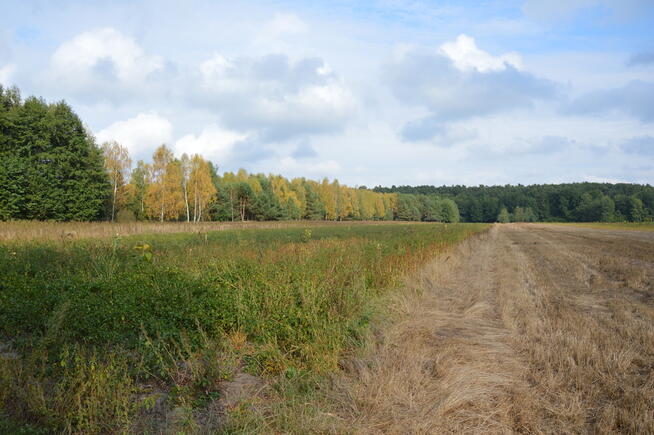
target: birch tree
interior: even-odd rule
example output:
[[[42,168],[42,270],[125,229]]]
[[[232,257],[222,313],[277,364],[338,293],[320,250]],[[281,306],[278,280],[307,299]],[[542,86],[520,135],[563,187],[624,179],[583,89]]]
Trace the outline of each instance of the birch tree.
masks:
[[[125,185],[125,180],[128,178],[131,167],[131,160],[127,148],[114,141],[110,141],[102,144],[102,149],[104,156],[104,163],[112,189],[111,214],[111,221],[115,221],[115,215],[118,202],[122,200],[123,193]]]

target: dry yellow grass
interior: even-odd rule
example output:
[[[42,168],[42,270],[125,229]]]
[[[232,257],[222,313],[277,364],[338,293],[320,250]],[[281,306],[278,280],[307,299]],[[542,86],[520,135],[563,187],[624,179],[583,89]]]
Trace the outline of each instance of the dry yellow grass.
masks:
[[[187,222],[139,222],[121,223],[99,222],[53,222],[31,221],[11,221],[7,222],[0,222],[0,242],[12,240],[66,240],[84,238],[99,238],[140,234],[154,234],[194,232],[203,233],[211,231],[219,231],[235,229],[258,229],[337,225],[360,225],[406,223],[397,221],[349,221],[345,222],[323,221],[282,221],[260,222],[256,221],[236,222],[201,222],[197,223]]]
[[[611,223],[589,222],[584,223],[553,223],[547,225],[554,225],[573,226],[598,229],[617,230],[651,231],[650,232],[654,231],[654,223],[650,222],[642,222],[638,223],[634,222],[621,222]]]
[[[581,231],[575,228],[501,225],[481,237],[464,243],[453,253],[440,257],[410,282],[407,290],[393,301],[395,323],[385,329],[371,352],[348,361],[346,373],[337,382],[335,401],[340,403],[341,424],[330,430],[363,433],[608,433],[654,433],[654,311],[652,294],[654,245],[650,239],[616,241],[614,235]]]

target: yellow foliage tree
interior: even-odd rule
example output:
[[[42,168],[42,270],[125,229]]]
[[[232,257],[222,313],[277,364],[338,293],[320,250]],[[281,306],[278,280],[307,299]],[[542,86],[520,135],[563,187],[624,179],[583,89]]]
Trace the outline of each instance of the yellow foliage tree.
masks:
[[[325,208],[325,220],[336,220],[337,216],[336,203],[336,197],[333,186],[326,177],[324,178],[318,187],[318,194]]]
[[[112,223],[115,219],[116,209],[124,204],[127,200],[126,181],[129,175],[129,171],[131,167],[131,161],[127,148],[114,141],[102,143],[102,149],[104,156],[104,163],[112,188],[112,198],[111,219]]]
[[[193,208],[193,220],[197,222],[201,221],[203,217],[207,215],[208,205],[217,197],[217,192],[211,178],[211,172],[209,167],[209,163],[204,160],[199,154],[195,154],[190,161],[190,171],[188,180],[189,192],[189,201]]]
[[[151,181],[146,190],[145,202],[146,212],[149,217],[154,218],[158,217],[160,221],[178,219],[182,213],[185,205],[182,187],[183,181],[181,163],[174,159],[172,152],[165,145],[161,145],[155,152],[153,156],[153,162],[150,167],[151,171],[150,177]]]

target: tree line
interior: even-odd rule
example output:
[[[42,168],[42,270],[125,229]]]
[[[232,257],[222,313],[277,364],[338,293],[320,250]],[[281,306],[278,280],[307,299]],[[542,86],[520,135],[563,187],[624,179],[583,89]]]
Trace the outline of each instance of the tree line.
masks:
[[[651,185],[596,183],[584,182],[579,183],[532,185],[478,186],[474,187],[460,186],[399,186],[385,187],[377,186],[372,190],[382,193],[391,193],[433,196],[452,199],[457,205],[462,221],[467,222],[573,222],[635,222],[652,221],[654,217],[654,189]]]
[[[66,102],[50,104],[34,96],[23,100],[18,89],[0,87],[0,220],[25,219],[71,221],[108,220],[113,221],[149,220],[194,222],[212,220],[416,220],[454,222],[460,218],[454,201],[433,195],[421,197],[375,192],[366,188],[352,188],[327,179],[316,181],[303,178],[287,179],[279,175],[251,174],[244,170],[219,174],[216,165],[197,154],[176,157],[166,145],[158,146],[149,162],[139,161],[134,165],[126,147],[114,141],[98,145],[94,137]]]
[[[183,155],[177,158],[165,144],[156,149],[150,162],[139,161],[134,165],[127,149],[115,141],[98,145],[93,135],[66,102],[46,103],[43,99],[32,97],[22,100],[18,88],[3,88],[0,84],[0,220],[25,219],[69,221],[112,220],[204,221],[209,220],[393,220],[455,222],[605,221],[651,221],[654,217],[654,188],[649,185],[594,183],[578,183],[522,186],[401,186],[366,188],[352,188],[327,179],[316,181],[303,178],[287,179],[279,175],[251,174],[244,170],[219,174],[216,165],[199,155]]]

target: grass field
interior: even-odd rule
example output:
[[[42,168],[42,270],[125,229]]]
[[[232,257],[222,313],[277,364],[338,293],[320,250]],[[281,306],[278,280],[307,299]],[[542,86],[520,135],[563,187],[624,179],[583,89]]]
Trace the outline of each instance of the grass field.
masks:
[[[374,304],[384,294],[400,286],[402,277],[417,270],[433,256],[486,227],[480,224],[424,224],[340,225],[274,229],[251,229],[183,234],[147,234],[99,239],[39,241],[12,240],[0,244],[0,405],[6,421],[0,430],[33,433],[59,431],[78,433],[249,430],[261,423],[238,397],[238,392],[256,386],[270,388],[270,397],[283,395],[287,407],[314,393],[322,376],[336,371],[342,354],[364,342]],[[282,412],[274,416],[257,414],[276,430],[289,430],[294,424]]]
[[[597,229],[618,230],[652,231],[654,231],[654,223],[650,222],[638,223],[609,223],[590,222],[586,223],[557,223],[551,225],[560,225],[580,227],[593,228]]]
[[[167,222],[145,221],[120,223],[102,222],[68,222],[24,221],[6,221],[0,224],[0,242],[9,241],[49,240],[54,241],[69,241],[90,238],[123,237],[131,235],[191,233],[202,234],[207,232],[242,229],[277,229],[322,226],[342,226],[344,222],[330,221],[278,221],[262,222],[258,221],[232,222]],[[375,225],[404,224],[399,221],[349,221],[347,225]]]

